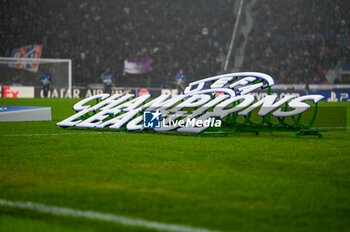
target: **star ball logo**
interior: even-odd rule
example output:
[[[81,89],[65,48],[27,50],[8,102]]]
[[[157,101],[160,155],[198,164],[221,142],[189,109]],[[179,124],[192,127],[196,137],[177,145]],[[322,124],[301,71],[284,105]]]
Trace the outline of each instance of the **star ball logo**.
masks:
[[[144,111],[143,118],[144,116],[144,128],[160,128],[161,126],[161,113],[158,108],[158,110],[156,111]]]

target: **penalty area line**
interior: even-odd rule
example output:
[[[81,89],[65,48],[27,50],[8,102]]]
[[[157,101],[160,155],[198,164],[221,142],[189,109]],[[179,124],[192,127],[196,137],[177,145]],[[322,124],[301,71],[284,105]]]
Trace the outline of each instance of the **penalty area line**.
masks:
[[[42,213],[46,213],[54,215],[63,216],[69,216],[81,218],[91,219],[105,221],[114,223],[119,224],[125,226],[140,227],[158,230],[160,231],[183,232],[219,232],[219,231],[202,228],[174,224],[160,223],[162,222],[143,220],[145,219],[139,219],[116,215],[112,214],[102,213],[94,211],[84,211],[70,208],[53,206],[46,205],[37,203],[29,202],[9,201],[4,199],[0,199],[0,206],[5,206],[10,207],[30,210]]]

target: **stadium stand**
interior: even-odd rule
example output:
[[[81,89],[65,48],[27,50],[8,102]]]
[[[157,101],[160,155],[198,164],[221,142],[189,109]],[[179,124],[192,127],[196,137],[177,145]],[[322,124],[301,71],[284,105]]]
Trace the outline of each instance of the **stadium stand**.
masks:
[[[160,1],[117,1],[113,0],[99,1],[92,0],[80,1],[61,1],[57,0],[49,1],[25,1],[13,0],[0,2],[0,40],[2,44],[0,51],[1,56],[10,56],[12,49],[31,44],[44,44],[42,57],[51,58],[73,58],[73,66],[74,85],[85,85],[99,82],[99,75],[108,67],[112,67],[113,75],[118,78],[118,85],[133,86],[140,86],[145,84],[134,78],[122,76],[124,59],[148,56],[152,59],[152,70],[147,76],[153,86],[171,86],[175,80],[175,75],[180,68],[184,69],[189,78],[197,79],[216,74],[220,69],[222,58],[227,50],[235,18],[233,14],[233,4],[231,0],[217,1],[203,0],[188,1],[184,0],[174,1],[170,0]]]
[[[213,1],[207,0],[121,1],[110,0],[102,1],[89,0],[81,1],[33,1],[5,0],[0,3],[0,40],[2,44],[0,51],[1,56],[10,56],[12,49],[31,44],[44,44],[42,57],[51,58],[73,58],[73,66],[74,85],[83,86],[99,82],[99,76],[107,67],[111,67],[118,86],[146,87],[150,87],[174,87],[175,75],[179,69],[183,69],[189,81],[199,79],[220,73],[228,48],[235,19],[233,12],[235,2],[231,0]],[[323,84],[340,81],[328,76],[334,72],[340,58],[350,57],[350,1],[338,0],[285,0],[279,1],[267,0],[247,1],[253,3],[253,12],[254,24],[247,38],[239,32],[234,49],[242,45],[242,40],[246,39],[244,62],[240,70],[245,71],[260,71],[274,76],[279,83],[310,83]],[[152,71],[144,76],[147,82],[143,81],[130,75],[123,74],[124,59],[148,57],[152,60]]]
[[[350,2],[339,0],[317,0],[319,1],[291,0],[276,1],[270,0],[258,1],[255,5],[255,18],[253,28],[248,37],[248,41],[245,52],[245,56],[244,69],[264,72],[273,76],[277,79],[279,83],[303,83],[328,84],[326,76],[329,69],[334,69],[338,61],[342,57],[350,57]]]

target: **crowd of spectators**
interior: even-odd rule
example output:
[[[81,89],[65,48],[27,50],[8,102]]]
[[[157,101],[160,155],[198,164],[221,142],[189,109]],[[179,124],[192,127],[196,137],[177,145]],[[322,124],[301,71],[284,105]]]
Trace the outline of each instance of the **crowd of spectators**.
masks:
[[[279,83],[307,83],[328,84],[326,77],[328,70],[333,70],[339,59],[344,56],[350,56],[350,1],[346,0],[258,0],[254,7],[254,25],[248,37],[245,53],[245,59],[243,69],[259,71],[270,74],[277,79]]]
[[[43,44],[43,58],[69,58],[73,60],[73,75],[74,85],[82,86],[100,82],[99,76],[107,67],[111,68],[116,86],[174,87],[176,73],[182,68],[189,82],[219,73],[227,50],[235,19],[233,12],[234,0],[213,1],[209,0],[146,0],[124,1],[120,0],[46,1],[40,0],[36,1],[4,0],[0,2],[0,56],[10,56],[12,49],[33,44]],[[255,2],[253,27],[247,39],[244,64],[241,69],[247,71],[259,71],[270,74],[281,83],[327,83],[327,72],[335,67],[340,57],[350,55],[350,1],[342,0],[260,0]],[[123,72],[124,59],[142,57],[150,57],[152,70],[144,75],[128,75]]]
[[[146,0],[125,1],[119,0],[96,0],[70,1],[52,0],[48,1],[40,0],[3,0],[0,4],[0,39],[1,43],[0,56],[10,56],[12,49],[34,44],[43,44],[42,58],[69,58],[73,60],[73,84],[78,86],[101,82],[99,78],[101,74],[107,67],[111,68],[117,86],[144,86],[147,82],[151,86],[173,87],[178,70],[183,69],[189,80],[194,80],[216,74],[220,71],[223,57],[227,50],[235,18],[233,14],[233,1],[229,0],[216,1],[208,0]],[[123,74],[124,59],[150,57],[151,62],[152,71],[142,76],[127,75]]]

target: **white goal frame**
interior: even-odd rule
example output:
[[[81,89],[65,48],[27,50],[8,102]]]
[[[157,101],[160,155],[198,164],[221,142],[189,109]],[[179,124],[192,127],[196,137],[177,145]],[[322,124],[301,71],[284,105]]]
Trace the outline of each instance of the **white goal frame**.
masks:
[[[72,96],[72,59],[64,59],[46,58],[38,58],[40,59],[34,58],[36,59],[28,58],[22,58],[4,57],[0,57],[0,61],[7,61],[10,63],[11,61],[15,62],[17,61],[32,62],[47,63],[68,63],[68,88],[69,98],[73,97]]]

